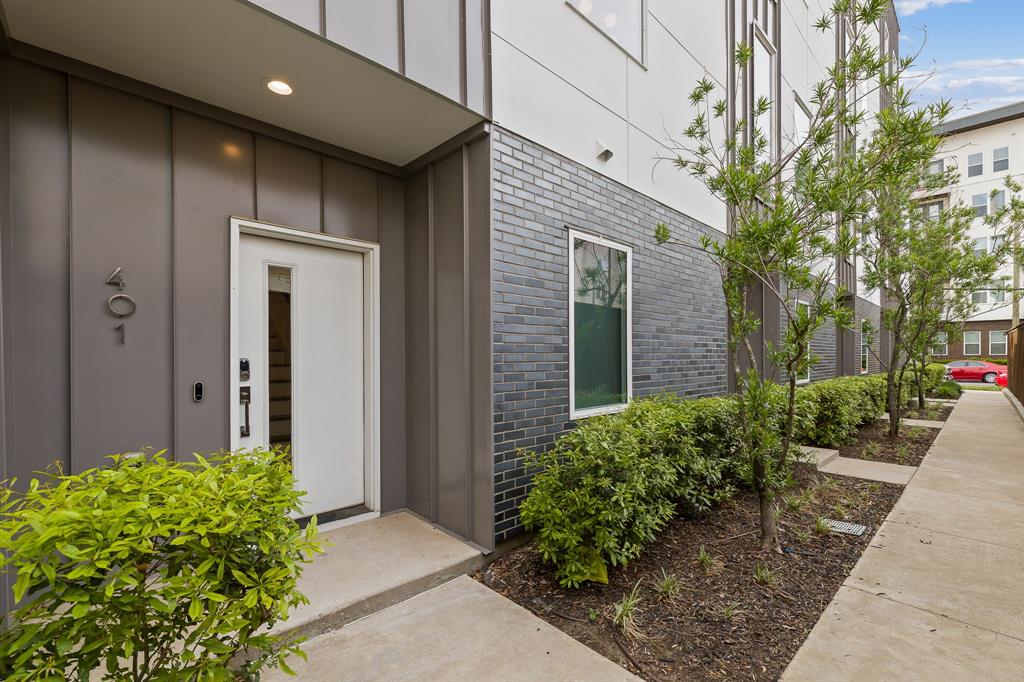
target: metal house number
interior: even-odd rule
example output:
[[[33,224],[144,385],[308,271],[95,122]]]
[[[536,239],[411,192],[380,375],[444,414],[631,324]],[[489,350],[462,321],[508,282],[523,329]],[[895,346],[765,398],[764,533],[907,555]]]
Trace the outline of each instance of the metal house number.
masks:
[[[137,304],[131,296],[124,293],[116,293],[108,298],[106,304],[108,311],[115,317],[123,320],[112,328],[119,333],[119,344],[125,344],[125,324],[124,319],[130,317],[136,312]],[[117,267],[106,280],[106,284],[118,287],[119,292],[123,292],[126,285],[126,281],[121,267]]]

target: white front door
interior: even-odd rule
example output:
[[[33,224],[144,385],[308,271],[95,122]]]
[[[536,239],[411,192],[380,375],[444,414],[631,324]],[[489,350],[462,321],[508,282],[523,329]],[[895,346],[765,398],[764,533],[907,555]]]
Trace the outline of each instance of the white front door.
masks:
[[[238,413],[237,447],[245,448],[277,446],[290,448],[298,489],[306,491],[302,508],[303,517],[366,504],[366,361],[364,253],[244,233],[239,235],[237,277],[237,355],[238,391],[234,399]]]

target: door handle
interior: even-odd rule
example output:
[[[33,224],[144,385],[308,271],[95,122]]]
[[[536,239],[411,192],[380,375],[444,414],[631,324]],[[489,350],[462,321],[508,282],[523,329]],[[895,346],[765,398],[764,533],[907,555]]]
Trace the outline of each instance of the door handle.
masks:
[[[247,386],[242,386],[240,389],[240,403],[244,408],[244,422],[240,428],[240,433],[241,437],[246,437],[250,436],[250,414],[251,388]]]

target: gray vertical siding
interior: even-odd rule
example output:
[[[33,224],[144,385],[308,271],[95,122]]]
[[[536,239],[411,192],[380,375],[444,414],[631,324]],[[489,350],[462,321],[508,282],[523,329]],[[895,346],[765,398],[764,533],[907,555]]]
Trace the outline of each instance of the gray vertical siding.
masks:
[[[9,163],[4,165],[10,173],[9,212],[2,224],[3,317],[5,433],[5,477],[27,482],[33,472],[56,460],[66,467],[70,464],[69,329],[70,292],[69,271],[68,137],[67,82],[62,75],[27,64],[5,61],[1,67],[9,79],[9,87],[21,95],[2,108],[9,113]],[[16,457],[16,451],[32,456]]]
[[[180,458],[228,446],[229,255],[229,217],[235,215],[361,238],[382,243],[381,301],[382,353],[382,502],[385,510],[406,506],[404,428],[405,377],[404,188],[400,178],[168,105],[14,59],[2,60],[4,113],[9,113],[10,148],[2,149],[11,178],[0,230],[3,282],[4,415],[3,474],[23,481],[55,459],[72,471],[102,463],[106,453],[165,447]],[[123,292],[137,300],[137,313],[125,319],[127,344],[120,346],[105,300],[119,289],[104,283],[112,270],[120,265],[128,283]],[[204,381],[206,400],[193,403],[192,384]]]
[[[407,424],[408,496],[410,508],[485,547],[493,546],[491,369],[490,312],[489,138],[483,137],[459,146],[441,158],[429,162],[406,181]]]
[[[192,453],[213,451],[229,442],[228,423],[229,404],[226,383],[217,379],[228,376],[229,299],[227,262],[229,257],[227,240],[223,238],[226,215],[252,215],[255,199],[255,158],[254,135],[250,132],[176,109],[173,120],[174,142],[173,158],[174,288],[174,376],[175,451],[180,458]],[[204,380],[206,395],[202,404],[192,401],[192,384]]]
[[[171,208],[172,201],[171,110],[167,107],[72,77],[69,90],[70,133],[71,353],[71,466],[75,471],[101,464],[106,454],[148,447],[173,449],[172,335]],[[116,341],[115,320],[105,309],[105,300],[118,290],[105,282],[115,267],[121,267],[128,284],[123,292],[137,301],[137,312],[123,320],[127,342],[122,345]]]

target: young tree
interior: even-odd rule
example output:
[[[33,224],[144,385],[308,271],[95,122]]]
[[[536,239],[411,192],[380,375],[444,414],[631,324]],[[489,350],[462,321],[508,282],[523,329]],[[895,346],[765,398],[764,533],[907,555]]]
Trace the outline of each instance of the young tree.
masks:
[[[849,31],[848,47],[813,90],[810,129],[781,153],[774,152],[764,122],[770,119],[773,103],[762,97],[753,104],[751,113],[730,118],[726,101],[708,78],[699,81],[689,97],[698,114],[683,133],[685,141],[675,143],[673,163],[689,172],[726,205],[731,219],[730,232],[720,241],[704,235],[699,245],[675,242],[664,223],[654,229],[658,244],[672,243],[705,251],[719,267],[727,314],[729,362],[737,383],[739,428],[749,481],[759,499],[762,548],[779,551],[778,534],[771,503],[791,464],[797,378],[813,364],[809,342],[827,320],[848,327],[853,313],[845,303],[847,293],[836,282],[836,266],[852,254],[855,242],[853,223],[866,215],[868,190],[873,188],[888,150],[875,147],[862,154],[855,149],[853,130],[867,123],[867,109],[862,102],[882,89],[893,89],[910,59],[893,66],[870,35],[889,7],[888,0],[835,0],[830,14],[816,22],[819,30]],[[768,345],[767,360],[787,376],[787,405],[780,434],[772,428],[770,368],[762,366],[750,340],[761,324],[750,307],[753,292],[762,287],[779,301],[786,328],[779,343]],[[743,83],[753,57],[752,46],[741,42],[734,51],[735,83]],[[890,130],[889,144],[899,146],[904,129]],[[728,94],[737,102],[737,91]]]
[[[888,357],[880,359],[886,373],[890,437],[898,437],[908,368],[921,386],[925,358],[941,326],[967,319],[971,315],[970,292],[987,285],[1000,260],[1000,252],[975,255],[969,232],[974,215],[972,209],[960,203],[931,215],[920,205],[921,190],[947,186],[957,178],[955,170],[927,176],[923,172],[942,144],[933,131],[950,113],[948,101],[914,109],[907,92],[899,87],[892,107],[881,115],[892,125],[880,125],[869,146],[879,151],[886,150],[887,158],[879,167],[879,183],[870,190],[873,211],[860,223],[860,255],[863,263],[862,284],[883,294],[882,327],[889,333],[891,341]],[[901,144],[893,146],[892,131],[899,131]],[[923,393],[919,398],[923,407]]]

